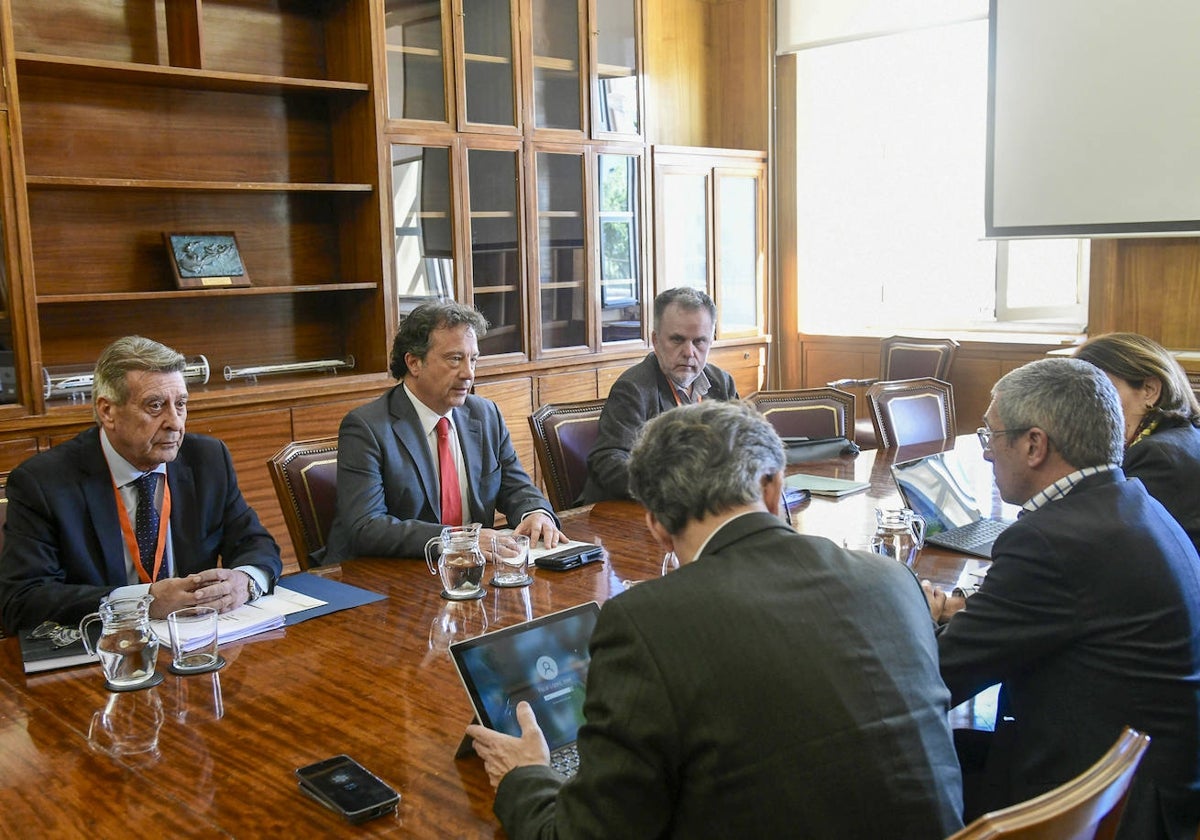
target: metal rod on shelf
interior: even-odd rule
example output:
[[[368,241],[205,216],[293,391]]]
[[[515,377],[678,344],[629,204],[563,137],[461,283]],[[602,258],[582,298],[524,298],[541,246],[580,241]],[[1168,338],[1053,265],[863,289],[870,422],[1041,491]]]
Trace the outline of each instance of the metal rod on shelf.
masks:
[[[353,368],[355,364],[354,355],[349,355],[344,359],[329,359],[299,362],[260,365],[235,368],[231,366],[224,366],[224,380],[229,381],[235,378],[255,378],[259,376],[295,373],[332,372],[342,369]]]
[[[48,400],[65,399],[80,401],[90,396],[94,381],[94,371],[93,367],[77,366],[62,366],[42,369],[44,398]],[[207,358],[201,354],[186,360],[183,375],[186,382],[205,384],[209,381],[210,367]]]

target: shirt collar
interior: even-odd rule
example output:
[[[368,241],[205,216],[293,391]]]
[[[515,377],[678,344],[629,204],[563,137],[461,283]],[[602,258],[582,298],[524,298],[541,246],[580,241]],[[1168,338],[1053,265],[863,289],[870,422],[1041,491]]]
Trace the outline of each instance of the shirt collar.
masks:
[[[763,512],[759,510],[751,510],[734,514],[727,518],[714,528],[698,548],[693,558],[693,562],[701,558],[708,545],[718,532],[738,518],[756,513]]]
[[[1037,493],[1022,505],[1022,511],[1027,512],[1032,512],[1050,502],[1063,498],[1084,478],[1114,470],[1118,466],[1112,463],[1098,466],[1089,466],[1070,473]]]
[[[406,384],[402,382],[401,387],[413,406],[424,434],[428,437],[433,434],[436,425],[443,416],[448,419],[451,429],[455,429],[454,419],[452,415],[453,409],[445,415],[439,415],[427,406],[408,389]]]
[[[133,466],[117,452],[109,440],[105,430],[101,427],[100,435],[102,450],[114,483],[119,488],[130,484],[146,472]],[[166,463],[161,463],[148,472],[166,475]]]

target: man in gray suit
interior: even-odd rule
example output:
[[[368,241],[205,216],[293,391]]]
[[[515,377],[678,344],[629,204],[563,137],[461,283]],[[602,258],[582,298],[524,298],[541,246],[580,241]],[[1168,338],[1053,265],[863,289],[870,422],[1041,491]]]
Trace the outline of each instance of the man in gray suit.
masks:
[[[666,412],[648,423],[631,456],[631,488],[648,509],[647,522],[654,535],[684,563],[679,570],[629,589],[604,605],[593,634],[577,775],[567,782],[547,766],[547,746],[528,703],[516,708],[523,735],[519,739],[475,725],[467,729],[497,791],[495,810],[510,837],[672,837],[941,838],[961,827],[960,775],[947,718],[949,695],[939,676],[933,627],[918,582],[904,566],[872,554],[847,551],[823,538],[799,535],[779,519],[785,462],[783,446],[769,423],[744,403],[707,402]]]
[[[588,504],[604,500],[629,498],[629,458],[636,437],[648,420],[676,406],[710,400],[737,400],[738,394],[733,379],[728,373],[706,362],[715,334],[716,308],[712,300],[706,293],[687,287],[678,287],[661,292],[654,301],[654,317],[651,338],[653,349],[641,362],[624,372],[612,386],[600,418],[596,441],[588,457],[588,477],[578,504]]]
[[[549,504],[522,468],[503,419],[495,403],[471,394],[479,352],[477,339],[486,333],[487,323],[475,309],[453,302],[420,305],[402,321],[392,347],[391,372],[401,383],[371,403],[347,414],[339,430],[337,511],[321,563],[334,563],[357,556],[422,557],[426,542],[438,536],[445,524],[482,523],[481,546],[489,545],[497,509],[517,531],[552,548],[563,538]]]

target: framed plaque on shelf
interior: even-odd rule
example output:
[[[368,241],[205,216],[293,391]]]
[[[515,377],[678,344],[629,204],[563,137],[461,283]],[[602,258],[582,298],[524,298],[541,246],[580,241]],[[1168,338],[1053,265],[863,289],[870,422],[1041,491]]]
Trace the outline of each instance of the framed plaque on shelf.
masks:
[[[231,232],[181,233],[165,233],[163,234],[176,284],[182,289],[248,287],[251,283],[240,255],[235,235]]]

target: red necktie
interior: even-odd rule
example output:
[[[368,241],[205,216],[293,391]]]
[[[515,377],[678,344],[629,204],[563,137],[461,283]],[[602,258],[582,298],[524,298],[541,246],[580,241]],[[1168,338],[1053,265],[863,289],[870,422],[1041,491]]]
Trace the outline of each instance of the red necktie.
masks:
[[[444,417],[439,419],[436,428],[438,443],[438,456],[441,491],[441,524],[446,525],[462,525],[462,513],[461,494],[453,451],[449,438],[450,426],[448,419]]]

